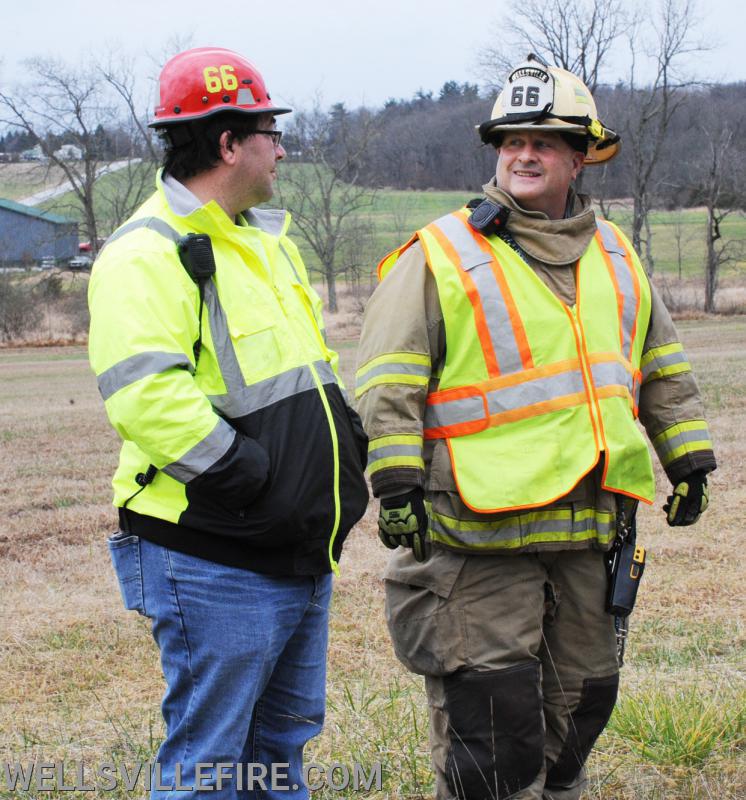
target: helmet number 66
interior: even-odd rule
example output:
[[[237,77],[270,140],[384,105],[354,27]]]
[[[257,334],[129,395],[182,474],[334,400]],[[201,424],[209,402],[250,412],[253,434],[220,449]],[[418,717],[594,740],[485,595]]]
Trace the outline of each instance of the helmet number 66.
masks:
[[[539,87],[535,86],[526,86],[525,101],[525,105],[529,107],[537,107],[539,103]],[[511,96],[511,106],[521,106],[524,102],[524,86],[515,86],[512,91]]]
[[[222,91],[232,91],[238,88],[238,81],[235,72],[235,68],[230,65],[222,65],[218,66],[209,66],[204,68],[203,72],[206,90],[210,93],[216,93]]]

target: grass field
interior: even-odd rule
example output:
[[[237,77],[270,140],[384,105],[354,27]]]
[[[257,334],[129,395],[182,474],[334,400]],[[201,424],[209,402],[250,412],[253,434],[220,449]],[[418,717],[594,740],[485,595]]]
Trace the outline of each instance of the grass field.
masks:
[[[366,231],[358,251],[372,270],[381,256],[406,241],[413,231],[439,216],[457,208],[473,197],[481,195],[481,186],[462,191],[416,191],[381,189],[374,194],[371,205],[358,214],[359,229]],[[655,211],[651,215],[655,269],[667,276],[686,279],[698,279],[702,276],[705,250],[705,215],[702,210],[689,209],[680,211]],[[43,188],[44,167],[38,165],[10,164],[0,166],[0,197],[18,198]],[[114,199],[125,184],[125,173],[114,173],[100,178],[97,210],[103,221],[103,235],[109,232],[106,222],[111,216],[116,205]],[[82,216],[72,195],[68,193],[42,204],[42,208],[65,215],[82,222]],[[746,216],[735,213],[722,224],[723,238],[746,243]],[[611,203],[611,218],[630,234],[631,214],[628,203],[618,204]],[[722,269],[722,278],[740,279],[746,272],[746,252]],[[309,267],[315,270],[320,264],[306,244],[296,237]],[[280,189],[284,170],[302,169],[303,165],[285,163],[280,166]],[[47,179],[51,186],[60,177],[53,171]],[[286,200],[292,213],[292,194]],[[149,166],[144,165],[137,170],[150,170]]]
[[[117,439],[109,427],[82,347],[0,350],[3,399],[0,424],[0,762],[44,760],[133,763],[153,756],[163,732],[158,708],[163,684],[147,621],[123,610],[104,541],[117,525],[109,494],[109,479],[116,463]],[[712,478],[712,506],[696,528],[667,529],[660,507],[666,492],[663,482],[654,508],[641,510],[640,538],[649,551],[649,563],[634,618],[618,708],[590,761],[588,798],[595,800],[733,800],[746,796],[746,766],[744,760],[746,691],[743,598],[746,441],[743,423],[746,392],[746,317],[681,322],[680,330],[705,398],[720,466]],[[383,620],[380,576],[387,556],[374,534],[375,510],[372,504],[347,545],[334,598],[329,659],[329,706],[325,731],[307,750],[310,761],[385,765],[383,797],[431,797],[425,704],[421,680],[406,673],[393,656]],[[348,384],[354,367],[355,341],[338,343]],[[38,797],[35,792],[8,792],[0,775],[0,798]],[[91,797],[84,793],[52,791],[41,796],[61,799]],[[106,797],[138,797],[120,791]],[[347,796],[321,792],[316,797]]]

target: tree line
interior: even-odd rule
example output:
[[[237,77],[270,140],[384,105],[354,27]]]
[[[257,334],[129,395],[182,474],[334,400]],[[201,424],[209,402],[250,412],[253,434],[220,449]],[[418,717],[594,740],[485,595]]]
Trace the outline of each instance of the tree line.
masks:
[[[724,239],[721,222],[745,209],[746,145],[741,136],[746,83],[711,84],[690,76],[685,68],[704,47],[696,41],[692,0],[661,0],[642,17],[619,0],[523,0],[514,2],[499,24],[499,48],[485,47],[479,56],[484,70],[482,85],[447,80],[437,92],[420,90],[410,98],[391,98],[382,107],[349,109],[342,103],[295,112],[282,139],[294,168],[283,171],[282,198],[294,215],[298,234],[317,257],[333,311],[336,307],[335,278],[362,269],[358,244],[365,227],[365,212],[378,188],[463,190],[466,198],[476,195],[494,173],[495,150],[480,143],[475,127],[489,117],[502,77],[529,52],[581,76],[594,94],[600,118],[622,136],[621,154],[606,165],[583,171],[579,188],[591,194],[608,216],[620,197],[632,204],[632,240],[651,274],[655,269],[649,212],[655,208],[704,207],[707,215],[706,310],[713,310],[722,265],[744,258],[736,243]],[[7,150],[36,144],[70,181],[86,237],[94,244],[120,224],[152,190],[152,168],[159,159],[159,141],[147,127],[148,113],[131,61],[109,59],[80,66],[38,57],[26,63],[30,84],[16,90],[0,89],[0,123],[6,126],[0,145]],[[603,82],[612,48],[626,48],[630,57],[624,76]],[[119,157],[129,162],[104,192],[93,193],[104,164]],[[61,143],[75,144],[83,154],[79,162],[54,155]],[[650,66],[644,81],[639,78],[643,55]]]

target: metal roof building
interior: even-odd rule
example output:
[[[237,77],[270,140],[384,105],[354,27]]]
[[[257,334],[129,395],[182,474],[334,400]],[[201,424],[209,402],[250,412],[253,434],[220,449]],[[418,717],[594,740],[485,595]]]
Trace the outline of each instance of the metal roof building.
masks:
[[[9,200],[0,198],[0,263],[9,264],[28,264],[39,261],[44,258],[53,258],[58,261],[70,259],[78,254],[78,224],[62,216]]]

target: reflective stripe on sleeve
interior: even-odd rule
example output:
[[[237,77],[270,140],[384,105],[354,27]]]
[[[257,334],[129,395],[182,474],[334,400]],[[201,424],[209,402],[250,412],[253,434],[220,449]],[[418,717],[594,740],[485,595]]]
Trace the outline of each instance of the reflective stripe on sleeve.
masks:
[[[666,467],[678,458],[692,452],[707,450],[712,450],[713,446],[707,424],[704,420],[693,420],[675,424],[656,436],[652,442],[662,466]]]
[[[359,397],[373,387],[382,384],[400,384],[420,386],[427,386],[430,376],[430,358],[427,354],[396,352],[377,357],[364,364],[357,370],[355,396]]]
[[[497,520],[483,522],[455,519],[432,511],[430,515],[429,535],[431,540],[455,547],[463,547],[484,551],[512,549],[537,543],[558,542],[568,543],[595,540],[605,544],[611,540],[614,534],[615,521],[613,513],[587,509],[574,513],[570,508],[520,513]]]
[[[97,377],[98,388],[104,401],[121,389],[147,376],[161,373],[173,368],[179,368],[194,372],[194,367],[188,357],[182,353],[169,353],[157,351],[148,351],[139,353],[124,359],[106,370]]]
[[[688,361],[682,346],[678,341],[662,346],[653,348],[642,356],[641,367],[643,379],[643,383],[665,377],[691,371],[691,367]]]
[[[406,434],[381,436],[370,441],[368,456],[368,470],[372,474],[384,468],[399,467],[407,467],[424,469],[424,462],[422,456],[422,436]]]
[[[186,483],[204,473],[225,454],[235,439],[236,431],[224,420],[218,417],[218,423],[206,437],[177,460],[163,467],[162,471],[182,483]]]

